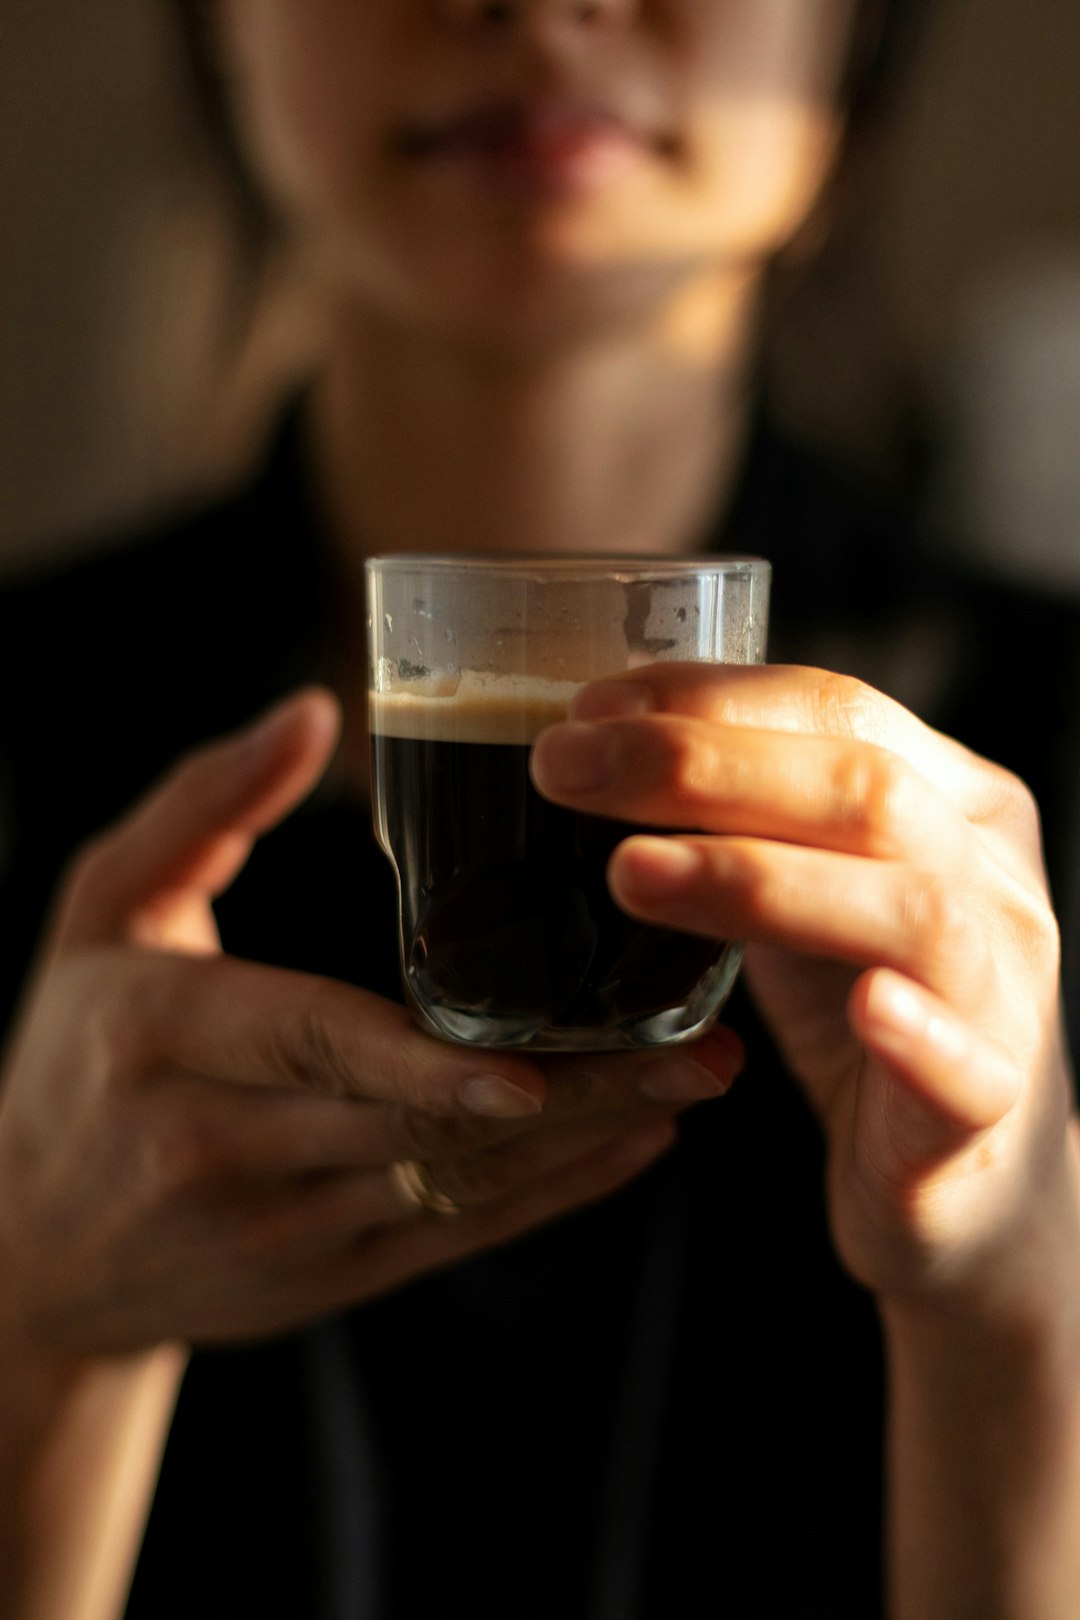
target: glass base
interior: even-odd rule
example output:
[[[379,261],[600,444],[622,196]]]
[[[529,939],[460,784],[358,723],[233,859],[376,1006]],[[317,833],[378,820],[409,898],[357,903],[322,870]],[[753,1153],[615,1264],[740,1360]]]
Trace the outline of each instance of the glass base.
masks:
[[[493,1009],[462,1008],[424,1001],[409,984],[410,1000],[423,1025],[438,1037],[459,1044],[543,1052],[598,1052],[628,1050],[680,1044],[698,1039],[714,1023],[729,995],[742,961],[744,946],[730,942],[712,971],[701,981],[685,1004],[639,1017],[597,1026],[551,1024],[534,1016],[499,1012]]]

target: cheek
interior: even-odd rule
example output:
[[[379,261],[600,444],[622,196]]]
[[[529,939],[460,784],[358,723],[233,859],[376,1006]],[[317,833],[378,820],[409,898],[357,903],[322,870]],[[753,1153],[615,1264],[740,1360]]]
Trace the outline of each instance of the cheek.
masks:
[[[695,129],[687,172],[687,188],[700,202],[704,231],[717,247],[737,255],[770,255],[795,235],[816,200],[829,171],[839,136],[839,122],[830,109],[762,95],[736,104],[704,111]]]
[[[556,221],[552,236],[569,255],[589,264],[646,257],[657,263],[751,261],[773,253],[799,230],[829,173],[841,128],[834,100],[849,40],[855,0],[640,0],[642,25],[640,71],[664,83],[676,110],[674,154],[586,209]]]
[[[378,17],[352,0],[234,0],[236,87],[241,125],[254,169],[287,216],[303,217],[339,206],[342,199],[362,193],[378,163],[380,91],[386,93],[372,64],[393,60],[384,41],[376,37]]]
[[[668,224],[667,238],[673,247],[736,256],[772,253],[796,232],[813,205],[830,169],[840,132],[836,93],[850,39],[856,0],[665,0],[669,19],[680,23],[671,40],[669,61],[679,100],[686,110],[671,196],[675,221]]]
[[[652,264],[655,268],[730,264],[749,269],[772,255],[797,232],[812,207],[829,172],[840,128],[832,111],[763,96],[702,106],[685,124],[679,160],[646,169],[639,177],[586,208],[552,221],[543,237],[554,258],[586,268]]]

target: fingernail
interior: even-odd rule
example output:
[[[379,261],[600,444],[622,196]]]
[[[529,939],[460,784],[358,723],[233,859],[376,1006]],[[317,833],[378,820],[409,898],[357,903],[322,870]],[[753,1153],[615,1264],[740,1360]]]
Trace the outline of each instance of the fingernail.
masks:
[[[540,785],[558,792],[573,793],[593,791],[604,787],[610,779],[608,748],[609,740],[600,728],[585,724],[570,723],[556,725],[542,734],[534,749],[534,766]]]
[[[709,1059],[708,1067],[720,1066],[725,1071],[729,1069],[733,1078],[741,1071],[746,1061],[746,1048],[742,1039],[729,1025],[715,1024],[694,1045],[696,1060],[700,1062],[703,1056]]]
[[[488,1118],[505,1119],[522,1118],[540,1113],[542,1109],[541,1101],[525,1089],[496,1074],[480,1074],[467,1078],[459,1088],[459,1101],[468,1112]]]
[[[601,680],[584,687],[571,701],[568,712],[572,720],[583,721],[604,718],[629,718],[650,712],[653,708],[652,694],[649,688],[638,682],[619,680]]]
[[[700,876],[704,859],[696,847],[671,838],[636,836],[624,845],[619,855],[620,880],[640,898],[664,898],[688,886]]]
[[[695,1102],[722,1095],[730,1088],[731,1080],[725,1081],[701,1065],[686,1057],[666,1057],[649,1064],[639,1082],[639,1089],[644,1096],[653,1101],[664,1103]]]

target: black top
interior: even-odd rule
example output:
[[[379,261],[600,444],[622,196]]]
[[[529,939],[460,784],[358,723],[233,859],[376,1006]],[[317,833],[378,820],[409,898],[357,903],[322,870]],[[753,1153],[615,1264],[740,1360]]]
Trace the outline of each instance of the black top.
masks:
[[[728,1015],[748,1040],[749,1066],[730,1098],[687,1115],[678,1150],[637,1184],[599,1207],[322,1325],[263,1346],[199,1352],[185,1383],[130,1604],[129,1620],[399,1620],[449,1610],[480,1620],[657,1620],[700,1613],[807,1620],[872,1620],[880,1611],[881,1350],[872,1304],[841,1272],[827,1240],[819,1130],[739,992]],[[123,809],[185,748],[239,723],[300,681],[327,677],[327,631],[342,600],[325,560],[294,427],[287,428],[255,483],[225,503],[65,571],[19,580],[0,592],[0,989],[6,1018],[63,857],[89,833]],[[1077,607],[955,576],[914,544],[906,527],[773,439],[754,454],[724,545],[775,559],[773,657],[857,664],[922,635],[938,675],[933,721],[1025,775],[1042,795],[1058,886],[1066,883],[1077,770]],[[398,996],[393,887],[363,806],[325,788],[261,843],[218,911],[227,950],[347,979]]]

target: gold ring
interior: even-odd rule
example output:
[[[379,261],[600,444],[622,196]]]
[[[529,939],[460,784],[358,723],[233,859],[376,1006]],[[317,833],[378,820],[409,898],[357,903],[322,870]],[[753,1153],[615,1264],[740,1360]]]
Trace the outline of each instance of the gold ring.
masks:
[[[454,1217],[464,1213],[463,1207],[438,1187],[433,1178],[430,1168],[422,1162],[414,1159],[403,1159],[392,1162],[388,1167],[390,1179],[394,1190],[408,1207],[441,1217]]]

